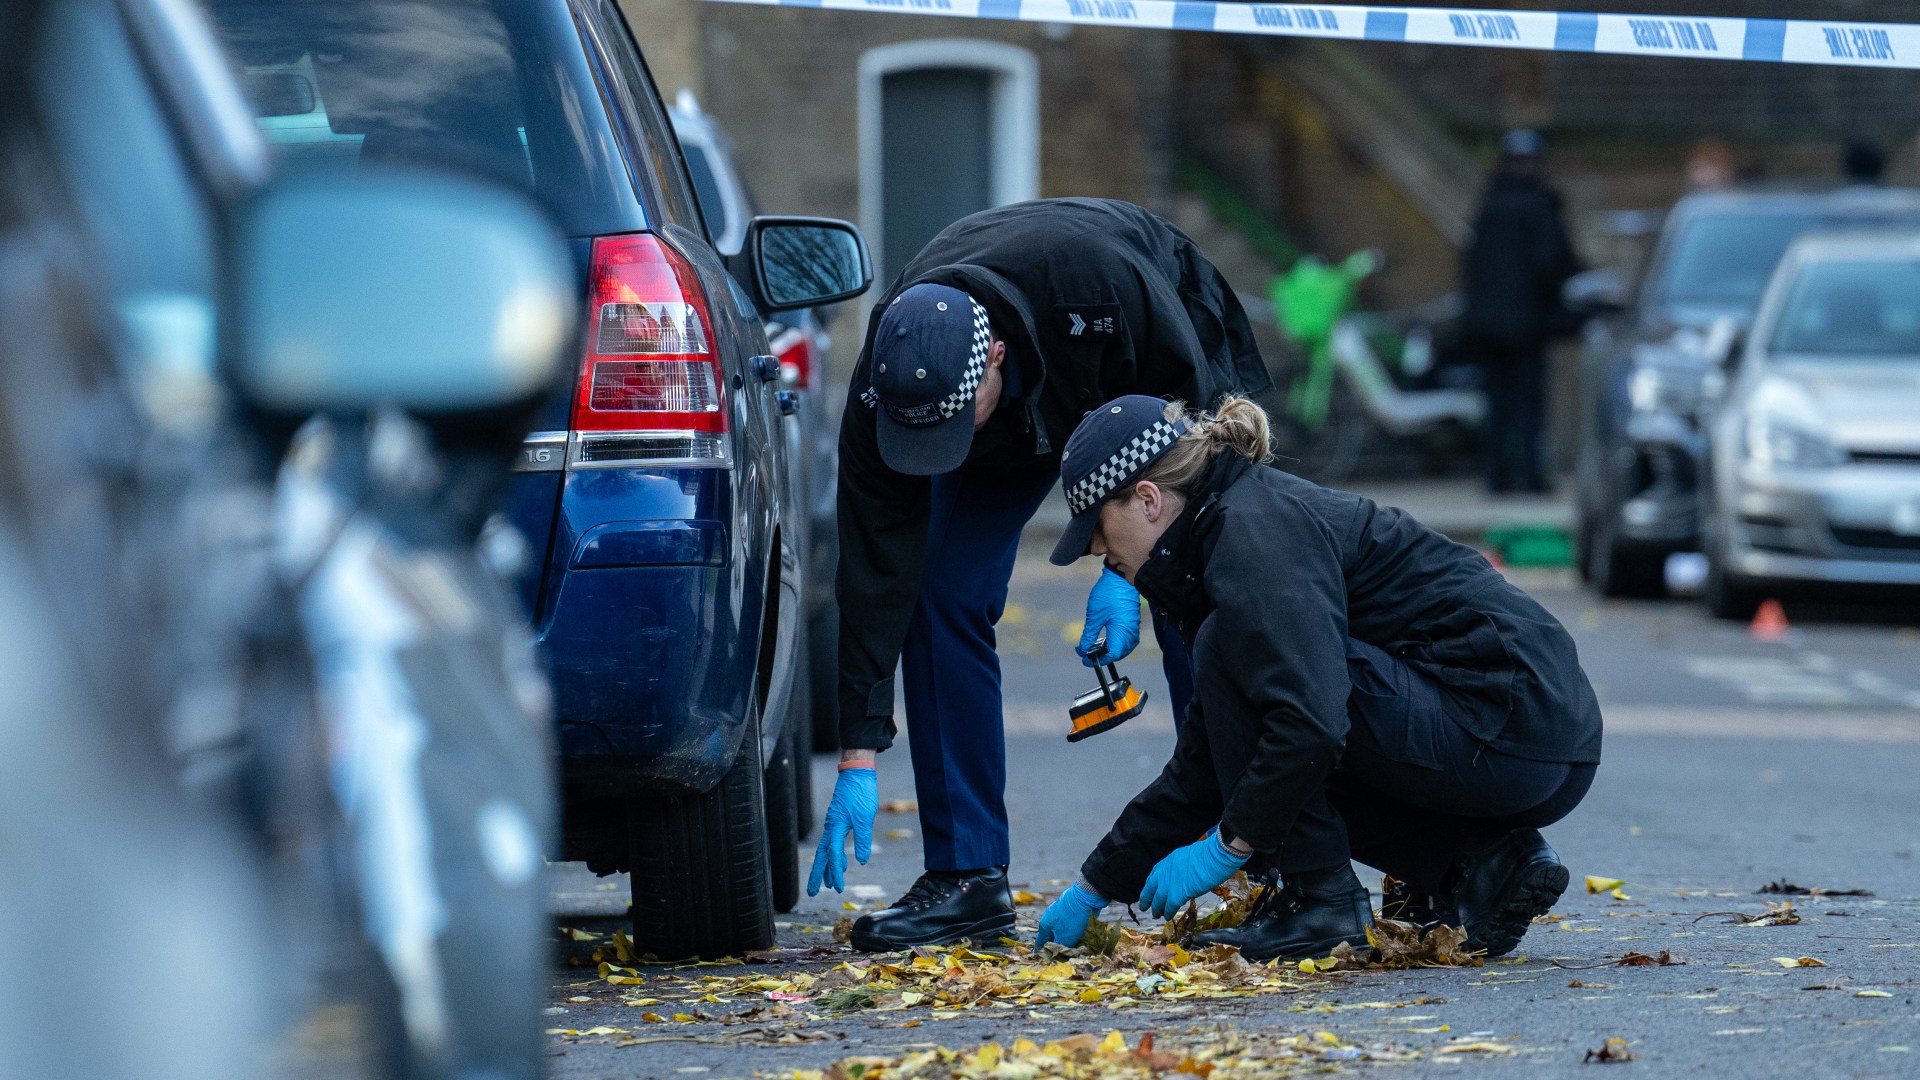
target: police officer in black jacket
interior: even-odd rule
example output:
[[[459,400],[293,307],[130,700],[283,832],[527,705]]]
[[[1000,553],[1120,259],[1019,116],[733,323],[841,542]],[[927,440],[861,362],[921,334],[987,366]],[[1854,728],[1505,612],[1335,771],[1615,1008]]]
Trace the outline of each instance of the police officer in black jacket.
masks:
[[[873,759],[893,742],[894,666],[902,671],[927,872],[898,903],[855,922],[853,944],[871,950],[996,937],[1013,929],[999,669],[992,630],[1002,612],[1020,532],[1053,485],[1065,440],[1086,412],[1117,394],[1144,393],[1204,402],[1268,389],[1270,381],[1235,293],[1186,235],[1149,211],[1124,202],[1078,198],[1034,201],[985,211],[955,222],[926,246],[876,304],[843,419],[839,459],[839,703],[843,757],[808,888],[843,886],[848,833],[864,863],[876,807]],[[1118,575],[1104,575],[1091,600],[1083,657],[1101,628],[1109,631],[1108,659],[1119,659],[1138,637],[1139,597]],[[1160,638],[1176,700],[1185,691],[1184,648],[1167,632]]]
[[[1092,914],[1111,901],[1138,902],[1164,917],[1245,867],[1281,875],[1243,926],[1201,934],[1202,944],[1236,944],[1250,960],[1323,955],[1340,941],[1363,942],[1371,917],[1368,895],[1350,867],[1355,858],[1405,883],[1387,902],[1390,916],[1465,925],[1469,946],[1506,954],[1566,888],[1568,872],[1536,829],[1564,817],[1586,794],[1601,754],[1601,715],[1570,638],[1556,620],[1474,551],[1443,538],[1401,511],[1304,480],[1268,465],[1267,418],[1254,403],[1234,398],[1197,420],[1153,397],[1127,397],[1102,406],[1068,442],[1061,473],[1074,516],[1053,561],[1100,555],[1170,617],[1191,652],[1196,691],[1173,757],[1158,779],[1133,800],[1082,868],[1082,877],[1043,914],[1038,940],[1076,944]]]

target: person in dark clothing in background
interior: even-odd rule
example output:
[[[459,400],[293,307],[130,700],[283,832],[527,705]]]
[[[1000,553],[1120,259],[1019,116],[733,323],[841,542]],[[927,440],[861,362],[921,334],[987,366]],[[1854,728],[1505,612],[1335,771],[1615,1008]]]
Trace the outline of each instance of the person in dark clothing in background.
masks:
[[[1561,287],[1580,268],[1565,226],[1561,197],[1543,177],[1544,142],[1536,132],[1516,129],[1503,137],[1501,162],[1485,192],[1463,260],[1463,344],[1480,366],[1488,407],[1486,430],[1487,484],[1493,492],[1548,490],[1541,457],[1546,393],[1546,348],[1565,316],[1560,302]]]
[[[1391,917],[1465,926],[1468,947],[1504,955],[1562,895],[1570,875],[1537,829],[1565,817],[1585,796],[1601,758],[1602,724],[1598,704],[1565,628],[1476,552],[1360,495],[1330,490],[1269,465],[1267,416],[1253,403],[1233,397],[1198,419],[1158,399],[1126,396],[1097,410],[1075,432],[1062,459],[1062,481],[1075,516],[1052,556],[1060,564],[1095,553],[1165,612],[1190,648],[1196,691],[1170,763],[1129,805],[1082,867],[1081,877],[1043,913],[1035,943],[1077,944],[1091,917],[1109,902],[1138,902],[1164,918],[1243,868],[1279,874],[1283,887],[1266,889],[1242,926],[1199,934],[1200,945],[1233,944],[1251,961],[1323,955],[1341,941],[1363,944],[1371,916],[1369,897],[1349,863],[1356,858],[1405,883],[1385,900]]]
[[[1052,487],[1067,437],[1086,412],[1119,393],[1149,393],[1210,403],[1231,392],[1258,393],[1271,383],[1236,293],[1183,232],[1138,206],[1108,199],[1053,199],[1011,205],[965,217],[936,236],[876,303],[842,423],[839,459],[839,703],[842,760],[809,881],[809,893],[843,887],[848,833],[865,862],[876,808],[875,756],[893,742],[894,666],[901,667],[926,871],[899,902],[855,920],[851,944],[868,951],[997,938],[1014,930],[1015,914],[1005,869],[1010,857],[1002,707],[994,628],[1004,607],[1020,533]],[[1090,596],[1080,655],[1087,660],[1104,632],[1103,660],[1118,660],[1138,642],[1141,598],[1122,577],[1104,573]],[[1177,717],[1191,688],[1184,646],[1155,618]]]

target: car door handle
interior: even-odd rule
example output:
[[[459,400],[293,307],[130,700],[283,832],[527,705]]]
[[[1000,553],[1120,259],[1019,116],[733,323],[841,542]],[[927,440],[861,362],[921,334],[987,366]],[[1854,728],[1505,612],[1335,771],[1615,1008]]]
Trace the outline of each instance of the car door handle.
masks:
[[[772,381],[781,377],[781,364],[777,357],[770,355],[757,355],[750,358],[748,364],[750,370],[754,373],[764,382]]]
[[[776,391],[775,395],[777,406],[783,416],[790,416],[795,414],[799,407],[799,392],[788,390]]]

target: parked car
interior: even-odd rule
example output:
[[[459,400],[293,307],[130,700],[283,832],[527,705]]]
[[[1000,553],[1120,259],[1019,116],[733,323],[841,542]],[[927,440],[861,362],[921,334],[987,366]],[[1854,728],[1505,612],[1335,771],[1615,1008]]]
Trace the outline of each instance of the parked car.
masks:
[[[509,495],[510,517],[533,553],[520,593],[551,672],[563,792],[562,855],[599,871],[631,873],[635,946],[663,958],[735,954],[771,943],[776,876],[782,901],[797,896],[798,854],[793,824],[772,838],[768,819],[797,823],[790,698],[801,646],[805,510],[791,486],[781,367],[767,341],[762,313],[802,309],[859,294],[872,274],[864,245],[852,225],[815,219],[756,218],[745,223],[739,254],[724,262],[709,236],[666,111],[615,0],[315,0],[298,4],[220,1],[214,13],[251,79],[271,81],[285,119],[265,131],[306,168],[321,172],[378,160],[452,165],[529,190],[560,222],[582,276],[584,341],[575,379],[537,417]]]
[[[769,315],[765,326],[772,353],[781,361],[782,385],[796,396],[796,423],[787,426],[789,462],[794,471],[795,491],[808,510],[803,548],[806,662],[793,698],[811,718],[809,745],[795,750],[832,749],[838,746],[838,713],[836,700],[838,610],[834,590],[837,556],[837,468],[838,422],[844,403],[844,387],[830,381],[830,337],[825,329],[825,313],[805,309]],[[736,256],[744,239],[746,222],[758,213],[758,202],[735,157],[732,142],[687,90],[680,91],[670,113],[709,232],[723,256]],[[813,822],[811,780],[802,769],[799,786],[801,836]]]
[[[16,654],[6,732],[8,827],[29,842],[11,868],[3,922],[27,927],[77,919],[126,932],[133,1021],[93,1039],[8,1048],[0,1073],[27,1076],[257,1076],[278,1073],[302,1018],[350,1011],[353,1032],[313,1048],[384,1076],[538,1078],[546,1061],[538,1009],[547,992],[546,916],[540,858],[554,815],[543,685],[514,595],[477,545],[533,406],[549,395],[577,312],[572,262],[552,224],[525,196],[420,167],[281,178],[200,6],[148,0],[53,0],[8,43],[30,41],[30,61],[0,55],[0,123],[7,128],[0,202],[0,429],[13,461],[47,458],[7,474],[3,493],[10,630],[41,597],[55,597]],[[0,987],[33,1039],[99,993],[6,947],[7,967],[33,976],[29,1002]],[[459,297],[463,319],[441,317],[447,297]]]
[[[1707,437],[1700,413],[1710,355],[1725,343],[1712,337],[1716,322],[1738,329],[1749,321],[1776,263],[1793,238],[1812,229],[1855,226],[1862,228],[1920,222],[1920,192],[1895,189],[1849,188],[1822,192],[1759,191],[1694,193],[1671,210],[1642,279],[1631,291],[1597,271],[1569,282],[1569,304],[1584,313],[1612,313],[1587,323],[1582,369],[1577,468],[1577,555],[1580,571],[1596,590],[1608,596],[1652,596],[1664,592],[1664,561],[1673,552],[1697,550],[1700,542],[1699,495]]]
[[[1763,597],[1812,588],[1828,594],[1853,590],[1884,599],[1892,587],[1920,591],[1920,231],[1901,234],[1834,234],[1802,237],[1783,258],[1742,346],[1725,354],[1727,390],[1711,421],[1711,482],[1703,493],[1708,570],[1703,597],[1715,615],[1749,618]]]

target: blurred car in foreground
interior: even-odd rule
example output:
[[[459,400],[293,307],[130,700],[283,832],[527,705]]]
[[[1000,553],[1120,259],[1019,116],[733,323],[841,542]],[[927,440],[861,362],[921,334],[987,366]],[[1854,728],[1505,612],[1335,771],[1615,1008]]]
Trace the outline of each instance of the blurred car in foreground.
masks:
[[[1708,567],[1703,597],[1717,616],[1749,618],[1762,598],[1788,591],[1861,592],[1885,599],[1893,586],[1920,590],[1920,232],[1904,234],[1808,236],[1794,243],[1772,280],[1744,347],[1726,354],[1726,393],[1711,422],[1711,483],[1703,497]]]
[[[1692,194],[1674,206],[1632,299],[1617,285],[1613,297],[1573,296],[1595,279],[1584,274],[1569,284],[1570,304],[1591,310],[1611,308],[1616,314],[1588,322],[1582,367],[1576,505],[1577,561],[1583,576],[1604,596],[1652,596],[1664,592],[1663,569],[1669,553],[1697,550],[1700,541],[1699,496],[1708,435],[1702,422],[1703,384],[1727,328],[1739,329],[1748,323],[1779,258],[1796,236],[1815,229],[1900,227],[1920,224],[1920,192],[1892,189],[1847,188],[1824,192],[1717,192]]]
[[[710,240],[664,108],[626,21],[613,0],[310,0],[293,4],[215,0],[213,16],[250,79],[272,87],[263,132],[289,166],[320,174],[384,161],[452,166],[529,191],[560,223],[582,279],[583,352],[570,384],[536,415],[509,497],[511,518],[532,553],[520,594],[551,671],[563,791],[562,856],[631,875],[635,951],[665,958],[734,955],[772,943],[774,906],[799,894],[790,695],[800,651],[805,510],[791,488],[781,366],[768,347],[762,313],[809,307],[862,292],[871,273],[864,244],[850,224],[766,217],[745,222],[739,255],[725,262]]]
[[[789,465],[794,471],[794,492],[806,508],[807,527],[803,536],[805,665],[798,670],[794,696],[799,716],[812,716],[805,748],[796,734],[796,753],[838,747],[838,716],[836,701],[838,608],[833,591],[838,548],[836,520],[838,421],[842,401],[835,401],[829,374],[831,340],[819,312],[803,309],[769,315],[765,326],[771,350],[781,363],[782,384],[796,399],[795,423],[787,425]],[[709,232],[722,256],[736,256],[744,240],[746,222],[758,213],[758,203],[735,158],[731,140],[701,108],[691,93],[682,89],[669,113]],[[804,835],[813,821],[810,780],[803,769],[799,775],[800,833]]]
[[[113,927],[137,973],[119,988],[131,1018],[80,1040],[59,1033],[69,1016],[99,1004],[97,979],[69,999],[65,960],[0,946],[5,1027],[27,1016],[28,1043],[1,1038],[0,1075],[247,1078],[291,1070],[293,1030],[319,1014],[351,1019],[315,1048],[333,1067],[397,1078],[475,1076],[536,1080],[546,1063],[538,1011],[545,992],[543,849],[554,829],[544,689],[513,594],[476,546],[534,405],[548,395],[575,316],[573,267],[553,226],[524,196],[459,176],[390,167],[334,176],[278,177],[201,7],[158,0],[54,0],[21,36],[32,48],[18,68],[0,64],[6,165],[0,183],[0,437],[10,440],[3,521],[7,632],[32,617],[31,648],[9,649],[9,711],[0,715],[11,860],[0,925]],[[441,318],[446,297],[459,296],[463,319]]]

